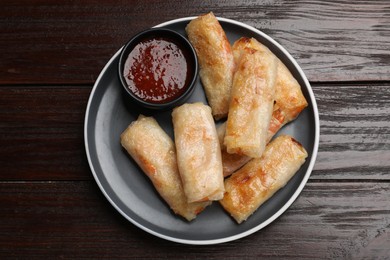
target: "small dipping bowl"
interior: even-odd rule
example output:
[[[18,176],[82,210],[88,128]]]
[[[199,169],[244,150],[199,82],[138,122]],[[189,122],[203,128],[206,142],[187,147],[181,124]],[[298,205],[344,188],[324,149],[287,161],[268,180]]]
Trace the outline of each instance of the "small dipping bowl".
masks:
[[[183,104],[192,93],[194,89],[198,73],[198,62],[195,50],[189,41],[182,35],[172,30],[159,28],[153,28],[139,33],[129,40],[120,53],[118,74],[120,81],[125,91],[132,101],[145,108],[155,110],[165,110]]]

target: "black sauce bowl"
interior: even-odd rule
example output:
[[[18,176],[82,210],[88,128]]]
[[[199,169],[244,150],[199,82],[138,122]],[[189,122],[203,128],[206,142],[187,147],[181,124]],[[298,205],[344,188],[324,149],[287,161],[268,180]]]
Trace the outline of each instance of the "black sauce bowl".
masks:
[[[126,95],[130,98],[130,102],[133,102],[137,105],[152,110],[167,110],[183,104],[192,93],[195,87],[198,74],[198,62],[195,50],[187,38],[179,33],[172,30],[160,28],[151,28],[137,34],[127,42],[121,51],[119,59],[118,74],[120,81]],[[179,46],[182,51],[185,55],[186,61],[188,65],[186,70],[190,70],[188,74],[184,91],[172,100],[166,101],[153,102],[142,99],[130,90],[124,75],[125,64],[129,55],[136,45],[147,39],[152,39],[155,38],[162,38],[172,42]]]

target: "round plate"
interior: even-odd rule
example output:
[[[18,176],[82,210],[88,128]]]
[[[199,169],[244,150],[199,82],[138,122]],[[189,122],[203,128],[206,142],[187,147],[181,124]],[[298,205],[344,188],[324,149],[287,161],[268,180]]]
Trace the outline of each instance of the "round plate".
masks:
[[[148,113],[126,101],[124,97],[117,73],[119,50],[110,60],[104,68],[98,78],[91,93],[86,111],[84,131],[86,152],[91,170],[98,185],[103,193],[112,205],[127,219],[140,228],[152,234],[165,239],[186,244],[215,244],[235,240],[253,233],[261,229],[273,221],[289,207],[301,192],[311,173],[317,153],[319,138],[319,120],[316,102],[308,80],[297,63],[284,48],[267,35],[252,27],[239,22],[223,18],[218,18],[231,43],[243,36],[255,38],[267,46],[290,70],[301,86],[309,105],[299,116],[296,120],[285,126],[279,133],[290,134],[305,147],[309,155],[306,162],[284,188],[280,190],[257,210],[247,221],[239,225],[229,216],[217,202],[208,207],[192,222],[188,222],[172,213],[168,206],[160,197],[149,180],[146,176],[120,145],[120,135],[132,121],[136,119],[140,113],[154,116],[164,130],[173,138],[171,111]],[[157,26],[172,29],[185,35],[185,27],[194,17],[188,17],[167,22]],[[207,103],[199,78],[197,85],[188,102],[194,102],[199,101]]]

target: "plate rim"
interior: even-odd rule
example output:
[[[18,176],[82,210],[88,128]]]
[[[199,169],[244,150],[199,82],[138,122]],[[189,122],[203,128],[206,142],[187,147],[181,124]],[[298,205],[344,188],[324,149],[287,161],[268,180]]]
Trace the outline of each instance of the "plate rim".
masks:
[[[302,69],[297,62],[286,49],[275,40],[266,34],[252,26],[246,24],[229,18],[217,17],[218,20],[224,22],[240,26],[260,35],[265,38],[277,47],[292,62],[306,85],[313,111],[315,127],[314,132],[314,143],[310,162],[304,177],[298,187],[293,194],[283,206],[265,221],[254,227],[244,232],[223,238],[202,240],[182,239],[162,234],[151,229],[139,223],[126,214],[111,198],[106,191],[97,175],[91,156],[89,145],[88,130],[88,125],[91,107],[98,85],[108,68],[121,52],[123,46],[114,54],[104,66],[94,84],[91,92],[89,96],[84,119],[84,144],[88,162],[90,169],[99,188],[109,202],[120,214],[137,227],[157,237],[170,241],[183,244],[196,245],[210,245],[224,243],[236,240],[250,235],[264,228],[274,221],[288,209],[301,193],[307,182],[312,172],[317,157],[319,144],[320,128],[319,114],[317,104],[311,85]],[[152,27],[162,27],[181,22],[190,21],[198,16],[190,16],[175,19],[164,22]]]

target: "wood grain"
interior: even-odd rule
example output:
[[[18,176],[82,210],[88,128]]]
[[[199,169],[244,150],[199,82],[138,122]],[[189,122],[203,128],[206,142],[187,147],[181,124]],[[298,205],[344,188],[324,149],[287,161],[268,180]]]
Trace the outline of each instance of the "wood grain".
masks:
[[[348,179],[352,180],[361,179],[365,179],[390,180],[389,170],[390,164],[390,84],[336,84],[332,85],[321,84],[317,85],[313,85],[313,90],[316,96],[320,117],[320,141],[319,152],[313,174],[312,178],[321,179]]]
[[[0,255],[2,259],[10,257],[21,258],[28,255],[29,259],[56,258],[89,258],[166,259],[182,259],[185,253],[186,259],[227,259],[257,259],[261,257],[277,259],[290,257],[294,259],[371,257],[373,254],[379,258],[389,256],[390,226],[388,217],[390,213],[390,203],[388,196],[390,189],[390,183],[374,183],[370,184],[352,183],[309,183],[297,201],[278,219],[263,230],[235,242],[211,246],[195,246],[181,245],[156,238],[137,228],[118,214],[103,196],[94,182],[67,182],[6,183],[0,183]]]
[[[387,0],[365,1],[350,1],[346,0],[328,1],[283,1],[279,0],[263,1],[202,1],[201,5],[196,1],[167,1],[157,0],[145,2],[139,1],[103,1],[85,0],[75,3],[71,1],[44,1],[40,0],[15,2],[7,0],[2,2],[0,13],[0,84],[17,84],[32,83],[36,84],[91,83],[95,81],[100,71],[112,55],[133,35],[137,32],[165,21],[182,17],[193,16],[212,11],[217,15],[246,23],[267,33],[287,49],[303,68],[310,81],[365,81],[390,80],[390,68],[389,64],[390,50],[390,8]]]
[[[31,86],[29,87],[0,87],[0,176],[0,180],[71,180],[90,179],[91,177],[86,158],[83,140],[83,127],[85,112],[91,87],[45,87]]]

